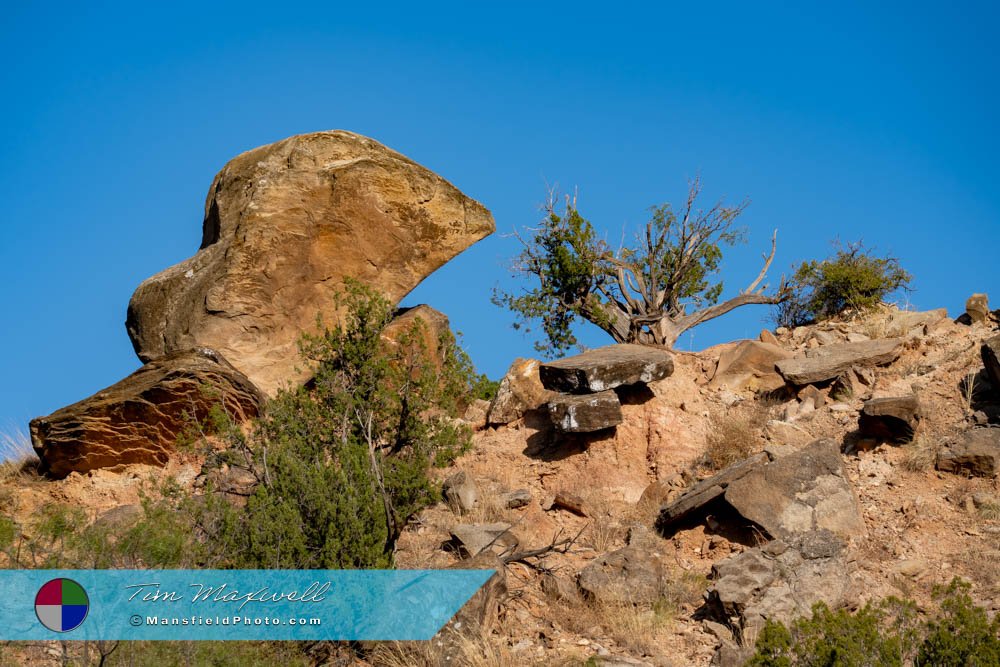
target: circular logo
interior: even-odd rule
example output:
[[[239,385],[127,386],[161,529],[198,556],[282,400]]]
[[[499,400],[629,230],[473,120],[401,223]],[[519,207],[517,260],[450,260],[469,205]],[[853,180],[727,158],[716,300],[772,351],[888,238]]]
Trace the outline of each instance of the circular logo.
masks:
[[[89,599],[85,590],[76,582],[70,579],[58,578],[47,582],[39,589],[35,599],[35,614],[43,626],[55,632],[68,632],[74,630],[82,624],[87,616],[89,609]]]

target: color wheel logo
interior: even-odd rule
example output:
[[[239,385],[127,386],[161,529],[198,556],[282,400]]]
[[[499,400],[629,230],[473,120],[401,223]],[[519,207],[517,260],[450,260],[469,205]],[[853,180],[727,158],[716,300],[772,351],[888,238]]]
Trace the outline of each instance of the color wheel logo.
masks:
[[[64,578],[57,578],[46,583],[39,589],[35,599],[35,609],[37,617],[43,626],[55,632],[68,632],[74,630],[84,622],[89,610],[89,599],[85,590],[75,581]]]

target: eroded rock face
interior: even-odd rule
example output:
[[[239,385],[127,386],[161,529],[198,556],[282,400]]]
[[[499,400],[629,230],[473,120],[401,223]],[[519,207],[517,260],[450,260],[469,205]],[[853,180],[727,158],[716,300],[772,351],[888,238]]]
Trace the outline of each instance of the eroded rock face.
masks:
[[[178,435],[191,423],[186,413],[201,421],[205,420],[212,406],[222,402],[234,419],[243,420],[256,416],[265,397],[248,378],[231,366],[226,359],[213,350],[199,348],[173,354],[146,365],[124,379],[88,398],[43,417],[32,420],[30,428],[33,445],[41,460],[43,469],[53,477],[62,478],[74,471],[85,472],[94,469],[136,463],[163,465],[174,450]]]
[[[832,380],[856,366],[865,367],[886,365],[896,360],[902,352],[902,339],[895,338],[871,341],[864,341],[823,346],[810,350],[804,356],[778,361],[776,365],[777,371],[790,383],[796,385],[805,385]]]
[[[542,364],[539,370],[542,385],[549,390],[576,394],[595,393],[641,382],[646,383],[660,380],[672,374],[674,367],[672,355],[663,350],[642,345],[620,344],[590,350],[582,354]]]
[[[249,151],[231,160],[216,177],[207,196],[201,248],[194,256],[142,282],[130,301],[126,325],[137,355],[146,363],[198,345],[216,349],[266,393],[271,394],[287,382],[303,380],[296,342],[303,331],[314,331],[318,313],[328,327],[337,319],[332,296],[343,287],[344,277],[352,277],[375,288],[396,302],[436,269],[495,229],[490,211],[426,168],[372,140],[346,131],[329,131],[297,136]]]
[[[830,439],[820,439],[794,453],[757,468],[729,484],[725,492],[725,500],[744,517],[760,525],[774,537],[788,538],[798,534],[821,529],[826,529],[845,539],[864,534],[866,529],[854,491],[846,477],[838,444]]]

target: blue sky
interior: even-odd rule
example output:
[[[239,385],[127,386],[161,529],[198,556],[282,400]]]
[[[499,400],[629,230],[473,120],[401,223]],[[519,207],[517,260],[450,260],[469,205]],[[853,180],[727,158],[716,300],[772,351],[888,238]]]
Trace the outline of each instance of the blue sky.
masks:
[[[537,221],[547,182],[579,190],[581,211],[614,239],[625,225],[641,225],[650,205],[683,198],[687,178],[701,172],[707,197],[748,198],[749,244],[728,254],[723,277],[731,293],[751,280],[772,229],[780,229],[772,283],[796,261],[828,255],[832,238],[857,239],[897,256],[916,277],[910,301],[917,308],[947,307],[954,316],[973,291],[988,291],[1000,305],[997,234],[1000,224],[998,105],[1000,66],[993,40],[1000,13],[986,3],[828,3],[820,9],[757,3],[612,4],[523,4],[255,3],[178,3],[159,10],[129,4],[85,3],[7,6],[0,21],[3,103],[0,107],[0,288],[7,321],[0,331],[0,422],[19,425],[106,387],[138,367],[123,325],[128,298],[142,279],[191,255],[198,248],[204,196],[214,174],[236,153],[298,133],[339,128],[369,135],[440,173],[494,211],[499,231],[427,279],[404,303],[428,303],[448,314],[478,366],[497,378],[516,356],[532,355],[532,341],[509,327],[513,317],[488,303],[494,285],[512,285],[503,264],[518,248],[503,232]],[[767,308],[747,309],[698,328],[681,343],[696,348],[758,333]],[[602,333],[583,336],[588,345],[604,344]]]

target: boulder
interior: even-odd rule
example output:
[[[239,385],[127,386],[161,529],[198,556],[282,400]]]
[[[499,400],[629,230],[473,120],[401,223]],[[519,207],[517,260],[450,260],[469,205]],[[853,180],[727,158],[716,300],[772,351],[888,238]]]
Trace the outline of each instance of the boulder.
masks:
[[[988,298],[987,294],[981,293],[971,295],[967,300],[965,312],[971,324],[984,322],[989,318],[990,314]]]
[[[981,346],[981,354],[987,374],[996,393],[1000,395],[1000,335],[996,335],[984,341]]]
[[[773,537],[788,538],[798,534],[826,528],[844,539],[863,535],[866,529],[854,491],[846,477],[838,444],[831,439],[819,439],[794,453],[752,470],[727,486],[724,497],[742,516],[761,526]]]
[[[452,334],[448,316],[425,304],[398,310],[393,318],[382,331],[381,340],[394,348],[398,347],[403,338],[415,331],[420,338],[413,347],[421,346],[429,359],[435,361],[439,370],[444,362],[448,351],[442,345]]]
[[[712,585],[706,593],[706,611],[712,617],[735,630],[745,643],[752,644],[767,619],[787,624],[797,618],[811,616],[812,605],[822,601],[833,610],[852,603],[857,593],[852,576],[854,568],[847,555],[844,543],[829,530],[817,530],[804,533],[791,540],[776,540],[760,547],[753,548],[715,563],[712,568]]]
[[[543,407],[554,394],[543,387],[539,375],[539,360],[518,358],[513,363],[501,381],[489,411],[488,423],[492,425],[501,425],[510,423],[522,417],[525,413]]]
[[[581,395],[556,395],[548,404],[549,415],[553,424],[559,431],[566,432],[582,433],[598,431],[616,426],[623,422],[621,404],[615,391],[609,390],[598,393]]]
[[[662,594],[664,569],[661,555],[644,547],[630,545],[618,550],[600,556],[589,563],[578,575],[578,585],[587,597],[599,602],[612,603],[650,603],[658,599]]]
[[[371,286],[395,303],[449,259],[494,231],[494,223],[487,209],[426,168],[366,137],[343,131],[328,131],[296,136],[243,153],[227,163],[215,178],[208,193],[200,248],[194,256],[143,281],[129,303],[126,326],[138,357],[146,363],[199,345],[214,348],[269,395],[286,383],[304,380],[297,345],[301,333],[315,329],[318,314],[328,327],[341,316],[332,299],[349,277]]]
[[[500,501],[501,506],[507,509],[513,509],[526,506],[532,501],[532,495],[529,489],[518,489],[501,494]]]
[[[742,461],[736,463],[724,469],[715,475],[697,483],[672,502],[665,505],[661,508],[657,521],[657,528],[664,533],[668,528],[689,514],[700,509],[725,493],[727,487],[732,483],[753,471],[767,464],[769,460],[767,455],[763,453],[758,453]]]
[[[711,387],[724,387],[736,390],[749,389],[767,392],[781,388],[785,383],[784,379],[776,372],[775,363],[781,360],[793,358],[793,353],[774,344],[749,340],[744,340],[721,354],[714,374],[710,383]]]
[[[938,470],[981,477],[992,477],[1000,471],[1000,428],[981,428],[967,431],[950,442],[938,453],[936,464]]]
[[[921,407],[916,395],[872,399],[865,402],[859,416],[859,431],[861,436],[873,438],[881,442],[901,443],[910,442],[921,419]]]
[[[835,379],[855,366],[866,367],[887,365],[896,360],[901,354],[903,340],[898,338],[847,343],[823,346],[807,351],[805,355],[776,362],[776,369],[786,381],[795,385],[819,383]]]
[[[594,349],[578,355],[543,364],[539,367],[542,385],[548,390],[578,394],[602,392],[616,387],[660,380],[672,374],[674,368],[673,357],[663,349],[631,344],[620,344]]]
[[[946,309],[942,308],[928,311],[916,311],[894,310],[889,313],[886,325],[887,331],[894,335],[904,336],[917,330],[922,334],[934,329],[936,325],[943,322],[949,317]]]
[[[447,478],[442,486],[442,492],[449,505],[460,514],[470,512],[479,498],[479,490],[473,477],[464,471],[458,471]]]
[[[212,407],[221,404],[233,418],[240,421],[256,416],[265,397],[247,377],[232,367],[222,355],[205,347],[173,354],[145,365],[121,381],[79,402],[61,409],[47,416],[33,419],[30,424],[32,443],[45,471],[53,477],[62,478],[72,472],[84,472],[98,468],[114,468],[133,463],[164,465],[175,448],[178,437],[188,427],[205,422]]]
[[[467,557],[474,557],[488,549],[494,552],[499,552],[517,545],[517,538],[510,532],[511,525],[506,523],[493,523],[491,524],[461,524],[453,526],[450,531],[454,542]]]

